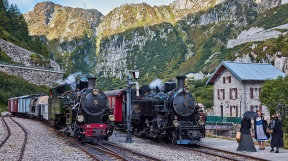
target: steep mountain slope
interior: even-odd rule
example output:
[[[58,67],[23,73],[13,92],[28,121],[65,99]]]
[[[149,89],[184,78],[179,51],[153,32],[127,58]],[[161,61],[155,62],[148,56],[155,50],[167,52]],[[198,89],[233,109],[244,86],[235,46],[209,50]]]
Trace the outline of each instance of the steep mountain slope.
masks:
[[[52,57],[63,66],[71,72],[75,72],[82,68],[84,72],[96,72],[99,76],[99,85],[105,88],[119,87],[125,83],[127,73],[136,66],[141,72],[141,77],[140,81],[147,82],[151,81],[157,77],[168,80],[174,77],[178,74],[186,74],[192,72],[201,72],[206,73],[214,71],[221,61],[225,60],[253,62],[278,62],[276,55],[284,57],[286,53],[287,32],[287,6],[286,1],[276,0],[192,0],[177,0],[167,6],[156,6],[152,7],[145,3],[139,4],[127,4],[116,8],[104,17],[98,19],[91,31],[88,25],[81,30],[79,24],[74,30],[80,36],[74,40],[75,35],[69,35],[70,25],[60,25],[64,23],[71,24],[66,21],[70,12],[66,12],[66,7],[61,6],[49,3],[38,5],[43,7],[35,7],[38,11],[32,11],[40,15],[44,13],[45,24],[41,30],[36,27],[32,27],[36,22],[29,24],[29,30],[36,28],[33,34],[46,35],[48,39],[54,39],[48,41],[53,50]],[[256,33],[262,36],[267,30],[277,32],[277,36],[269,37],[262,39],[247,39],[247,33]],[[285,65],[285,60],[281,58],[281,64]],[[84,32],[84,39],[81,36],[81,32]],[[97,58],[94,55],[97,50]],[[248,34],[254,38],[252,34]],[[97,60],[97,67],[95,68]],[[282,25],[282,27],[276,27]]]
[[[185,15],[205,10],[218,4],[224,1],[210,0],[177,0],[169,5],[165,6],[155,6],[153,7],[145,3],[139,4],[126,4],[116,8],[107,14],[102,22],[99,27],[99,32],[104,37],[118,33],[122,32],[129,29],[145,26],[150,26],[161,23],[166,22],[174,24],[180,19],[184,17]]]
[[[94,9],[86,9],[66,7],[56,4],[52,2],[44,2],[36,4],[33,10],[24,15],[25,20],[28,25],[30,35],[44,35],[48,40],[59,39],[62,41],[70,41],[76,37],[83,37],[85,32],[89,35],[95,35],[95,27],[99,25],[100,19],[104,16],[100,12]]]
[[[41,36],[42,42],[47,43],[50,50],[49,57],[59,63],[63,69],[67,70],[67,76],[71,73],[78,72],[88,73],[96,64],[96,49],[95,44],[96,32],[96,28],[99,24],[101,19],[103,16],[100,12],[94,9],[86,9],[66,7],[50,2],[43,2],[37,4],[32,11],[24,15],[24,17],[28,25],[29,33],[36,36]]]
[[[257,60],[250,56],[252,52],[248,52],[247,48],[251,48],[252,43],[233,47],[235,48],[227,48],[228,40],[235,38],[242,32],[254,26],[263,26],[264,22],[266,23],[266,28],[270,28],[286,24],[286,21],[278,21],[274,18],[273,25],[267,23],[269,17],[279,17],[283,19],[288,16],[283,12],[287,8],[287,4],[280,5],[281,1],[277,0],[272,1],[264,0],[256,3],[252,0],[230,0],[217,5],[208,9],[195,13],[189,14],[174,24],[170,23],[162,23],[128,30],[102,39],[99,52],[99,59],[97,68],[102,78],[104,86],[109,86],[111,80],[116,86],[124,83],[125,74],[136,65],[143,72],[142,79],[145,83],[151,81],[156,77],[168,80],[172,78],[177,74],[186,74],[189,72],[197,72],[201,71],[204,73],[213,72],[222,60],[234,60],[250,62],[259,62],[259,56]],[[272,55],[276,53],[277,49],[272,52],[265,52],[264,62],[274,62],[276,58]],[[283,44],[287,39],[284,26],[279,32],[278,36],[282,33],[284,37]],[[264,20],[267,15],[267,21]],[[172,42],[170,45],[166,42]],[[243,60],[238,58],[244,57]]]

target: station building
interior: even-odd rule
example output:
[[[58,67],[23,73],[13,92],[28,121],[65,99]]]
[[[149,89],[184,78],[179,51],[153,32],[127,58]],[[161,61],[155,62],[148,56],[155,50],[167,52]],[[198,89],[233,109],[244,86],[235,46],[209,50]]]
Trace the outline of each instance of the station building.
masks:
[[[265,113],[265,114],[270,119],[270,113],[265,105],[261,104],[260,99],[261,91],[263,83],[267,80],[275,79],[279,76],[285,77],[285,74],[279,70],[271,64],[249,63],[232,62],[228,61],[223,61],[217,68],[212,75],[208,80],[206,84],[214,85],[213,96],[214,94],[214,103],[212,115],[217,116],[223,118],[241,118],[241,117],[245,111],[254,111],[259,110]]]

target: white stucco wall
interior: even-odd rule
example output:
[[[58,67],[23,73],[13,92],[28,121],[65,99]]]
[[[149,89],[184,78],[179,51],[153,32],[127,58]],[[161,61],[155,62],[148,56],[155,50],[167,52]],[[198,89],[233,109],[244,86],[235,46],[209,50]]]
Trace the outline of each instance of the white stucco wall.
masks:
[[[259,82],[247,83],[244,84],[240,81],[234,76],[226,69],[224,69],[216,79],[214,83],[214,91],[213,89],[214,98],[213,115],[216,116],[221,116],[221,106],[223,106],[223,117],[239,117],[240,116],[246,111],[250,111],[250,106],[253,105],[253,106],[257,105],[259,110],[259,108],[261,103],[260,102],[259,98],[255,98],[251,99],[250,96],[250,88],[261,88],[263,83]],[[237,88],[237,99],[230,99],[230,88]],[[225,99],[218,99],[218,89],[225,89]],[[262,105],[262,110],[266,115],[269,119],[270,116],[268,111],[267,110],[266,106]],[[227,76],[231,76],[231,82],[230,84],[226,78],[225,85],[223,82],[223,77],[229,77]],[[238,106],[238,115],[236,116],[236,109],[237,107],[234,108],[234,106]],[[230,109],[232,105],[232,116],[230,116]],[[240,103],[240,99],[241,101],[241,106]]]

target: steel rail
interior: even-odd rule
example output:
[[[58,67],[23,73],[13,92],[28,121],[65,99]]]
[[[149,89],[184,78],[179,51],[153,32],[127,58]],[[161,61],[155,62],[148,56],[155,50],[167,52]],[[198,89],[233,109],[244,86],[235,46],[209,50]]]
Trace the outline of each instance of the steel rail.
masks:
[[[0,149],[8,139],[10,137],[11,133],[11,132],[10,128],[4,118],[4,117],[8,117],[6,115],[1,117],[3,118],[2,119],[6,128],[7,132],[7,134],[3,141],[0,143]]]
[[[15,123],[23,130],[25,137],[24,136],[24,141],[21,148],[19,160],[20,161],[24,158],[23,157],[26,145],[28,136],[27,130],[22,126],[24,125],[22,125],[18,122],[15,120],[10,116],[10,119]]]
[[[147,160],[147,158],[151,160],[157,161],[161,161],[161,159],[145,154],[141,153],[137,151],[126,148],[127,147],[120,146],[110,142],[106,142],[106,144],[107,144],[114,147],[128,152],[139,156],[142,157],[146,158]]]

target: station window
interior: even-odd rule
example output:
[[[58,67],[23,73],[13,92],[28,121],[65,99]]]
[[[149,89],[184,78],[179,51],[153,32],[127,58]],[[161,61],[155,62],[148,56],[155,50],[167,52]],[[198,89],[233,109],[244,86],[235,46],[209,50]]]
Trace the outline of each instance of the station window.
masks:
[[[230,99],[237,99],[238,98],[237,89],[238,88],[230,88]]]
[[[225,99],[225,89],[219,89],[217,90],[217,94],[219,101],[221,99]]]
[[[256,110],[261,110],[259,109],[258,109],[258,105],[251,105],[250,107],[250,111],[256,112]]]
[[[261,88],[252,88],[251,86],[250,91],[250,98],[253,99],[259,99],[261,92]]]

